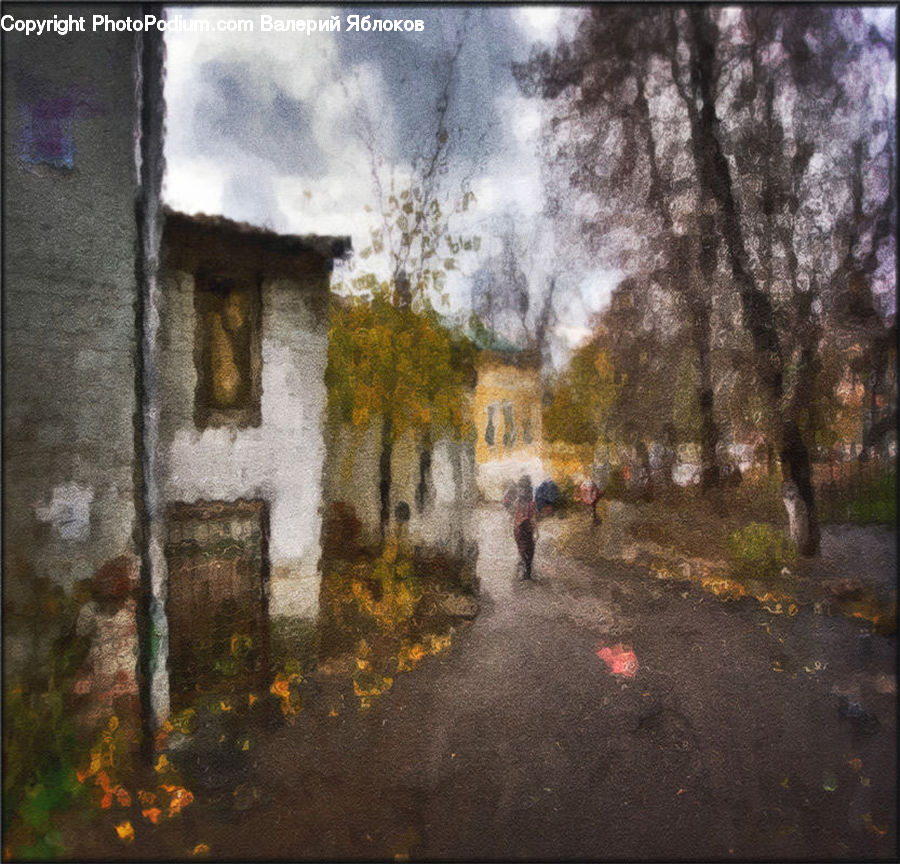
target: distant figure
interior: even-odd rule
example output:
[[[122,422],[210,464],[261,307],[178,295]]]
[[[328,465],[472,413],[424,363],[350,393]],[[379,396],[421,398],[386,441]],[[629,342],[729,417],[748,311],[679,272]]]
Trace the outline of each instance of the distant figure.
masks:
[[[527,580],[531,579],[531,573],[535,547],[535,530],[536,512],[530,478],[524,475],[519,481],[517,487],[517,496],[513,513],[514,525],[514,537],[524,570],[523,579]]]
[[[596,483],[591,479],[585,479],[579,487],[579,493],[581,501],[590,509],[592,516],[592,523],[595,525],[600,524],[601,520],[597,515],[597,504],[602,496],[602,492]]]
[[[559,496],[559,489],[553,480],[546,480],[536,488],[534,497],[536,510],[539,516],[547,516],[551,514]]]
[[[385,540],[383,555],[384,559],[390,563],[396,562],[398,558],[408,554],[408,524],[411,513],[408,503],[401,500],[396,505],[394,509],[395,525],[394,529]]]
[[[507,489],[503,498],[503,507],[511,514],[514,512],[518,495],[518,489],[516,485],[512,484]]]

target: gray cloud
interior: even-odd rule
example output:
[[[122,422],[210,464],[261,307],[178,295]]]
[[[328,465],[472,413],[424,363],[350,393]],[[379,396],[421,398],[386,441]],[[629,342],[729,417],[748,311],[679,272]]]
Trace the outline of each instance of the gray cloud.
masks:
[[[503,147],[507,134],[497,112],[496,96],[513,83],[510,66],[516,51],[521,51],[522,41],[508,8],[460,7],[439,8],[435,7],[347,7],[344,14],[370,15],[374,18],[422,18],[426,23],[422,33],[344,34],[337,42],[341,66],[347,69],[365,63],[379,70],[385,86],[384,98],[397,121],[395,140],[387,142],[389,159],[407,161],[421,151],[423,138],[432,132],[436,98],[445,80],[448,61],[461,36],[464,44],[459,59],[448,123],[454,136],[454,155],[470,163],[479,161],[485,153]]]
[[[300,174],[315,178],[323,176],[326,170],[326,160],[312,134],[312,108],[286,92],[271,79],[260,81],[245,62],[214,59],[201,64],[196,71],[198,92],[193,119],[193,139],[197,153],[219,157],[232,147],[270,163],[280,173]]]

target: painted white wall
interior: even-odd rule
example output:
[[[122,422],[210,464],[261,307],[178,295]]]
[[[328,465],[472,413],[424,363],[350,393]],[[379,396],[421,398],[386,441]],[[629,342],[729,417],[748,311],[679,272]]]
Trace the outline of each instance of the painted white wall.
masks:
[[[288,279],[264,280],[261,289],[262,422],[258,428],[196,428],[193,419],[196,374],[193,357],[195,320],[192,275],[178,271],[166,280],[162,330],[165,336],[161,368],[163,401],[161,424],[161,460],[162,495],[165,502],[261,498],[269,503],[270,515],[270,615],[312,617],[318,611],[321,481],[325,452],[322,424],[326,395],[324,380],[327,349],[326,321],[315,319],[309,307],[309,287]]]

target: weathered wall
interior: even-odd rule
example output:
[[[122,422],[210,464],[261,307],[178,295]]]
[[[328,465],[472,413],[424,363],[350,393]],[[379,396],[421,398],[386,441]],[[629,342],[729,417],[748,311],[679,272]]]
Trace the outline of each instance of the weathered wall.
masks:
[[[411,541],[442,549],[450,554],[462,554],[461,547],[471,536],[469,516],[477,495],[475,480],[474,449],[471,444],[443,439],[434,444],[421,513],[417,504],[417,492],[420,481],[420,447],[414,434],[409,433],[394,444],[391,463],[391,510],[401,499],[410,506],[411,514],[407,532]],[[380,536],[379,450],[380,446],[380,423],[375,423],[362,431],[346,425],[328,433],[328,454],[324,485],[325,505],[339,501],[350,504],[361,523],[362,542],[369,545],[376,545]]]
[[[412,436],[407,436],[395,445],[392,463],[392,506],[402,499],[409,504],[411,513],[408,530],[411,541],[433,548],[438,548],[448,554],[463,557],[466,553],[466,545],[473,536],[470,518],[476,498],[473,449],[470,444],[441,439],[432,446],[430,471],[426,475],[425,493],[421,512],[416,499],[420,481],[420,449]]]
[[[261,287],[262,421],[258,427],[227,427],[198,429],[194,421],[196,374],[193,355],[195,331],[194,278],[188,271],[168,272],[164,281],[160,333],[161,354],[160,373],[160,469],[161,495],[164,502],[211,500],[263,499],[269,506],[271,535],[269,542],[271,569],[269,613],[274,617],[315,615],[318,606],[321,479],[325,450],[321,420],[325,404],[324,375],[328,337],[324,318],[313,310],[312,296],[327,291],[327,277],[323,274],[302,282],[286,278],[264,278]]]
[[[14,33],[3,36],[4,184],[4,304],[3,331],[5,351],[3,521],[6,672],[15,676],[24,659],[16,630],[39,632],[38,622],[16,620],[35,578],[41,576],[70,587],[75,580],[90,578],[102,563],[122,554],[133,555],[134,499],[132,467],[134,457],[136,252],[134,131],[135,127],[134,34],[85,34],[30,39]],[[87,9],[27,7],[28,16],[91,14]],[[91,8],[118,18],[129,10]]]

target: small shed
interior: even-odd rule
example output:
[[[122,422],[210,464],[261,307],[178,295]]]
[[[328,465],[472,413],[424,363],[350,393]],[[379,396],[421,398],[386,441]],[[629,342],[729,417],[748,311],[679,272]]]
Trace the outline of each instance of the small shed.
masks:
[[[170,682],[173,696],[201,685],[217,664],[237,654],[250,660],[247,672],[264,667],[270,618],[313,618],[318,610],[322,472],[326,447],[323,435],[329,277],[334,261],[350,251],[348,238],[283,235],[221,217],[193,216],[166,211],[162,246],[157,329],[158,482],[160,531],[167,573],[164,607],[168,633]]]

